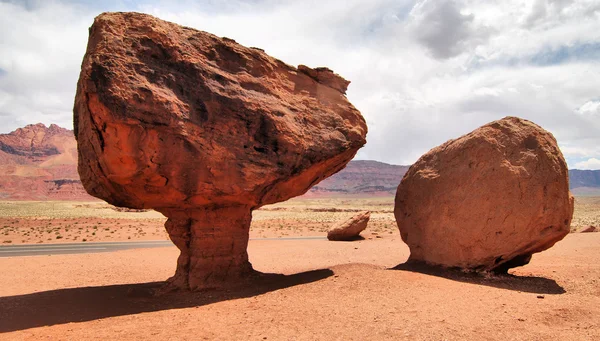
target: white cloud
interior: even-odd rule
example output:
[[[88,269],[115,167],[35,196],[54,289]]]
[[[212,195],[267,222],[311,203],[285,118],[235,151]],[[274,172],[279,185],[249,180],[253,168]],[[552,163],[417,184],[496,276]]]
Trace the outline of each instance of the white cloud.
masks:
[[[528,0],[485,1],[481,0],[380,0],[366,1],[358,0],[304,1],[270,0],[186,1],[176,3],[159,0],[150,2],[114,0],[108,4],[88,1],[30,1],[28,5],[0,2],[0,71],[0,116],[2,133],[33,122],[56,123],[70,128],[75,86],[87,39],[87,28],[98,13],[104,10],[133,10],[146,12],[167,20],[232,38],[245,45],[264,48],[266,52],[292,65],[327,66],[351,81],[347,97],[364,115],[369,125],[368,144],[358,153],[360,158],[408,165],[429,149],[490,121],[509,115],[520,116],[534,121],[554,134],[571,166],[583,158],[600,158],[600,121],[598,96],[600,67],[595,54],[600,55],[600,3],[595,0],[544,0],[533,3]]]
[[[411,29],[417,41],[426,47],[432,54],[436,58],[445,59],[457,56],[462,53],[467,49],[471,49],[484,42],[487,38],[490,32],[486,27],[477,27],[473,24],[474,18],[474,14],[462,14],[458,2],[451,0],[424,0],[416,3],[411,13],[412,20]]]
[[[582,105],[581,107],[577,109],[578,112],[583,115],[587,115],[596,116],[600,117],[600,100],[590,100]]]
[[[0,2],[0,69],[4,70],[0,78],[0,113],[10,117],[8,124],[1,125],[3,130],[10,130],[26,124],[41,122],[48,124],[55,123],[71,127],[73,102],[77,79],[87,40],[87,29],[93,17],[90,13],[86,13],[77,7],[50,1],[45,5],[31,9],[18,4]]]
[[[590,158],[590,159],[580,162],[576,163],[575,165],[575,169],[588,170],[600,170],[600,159],[594,158]]]

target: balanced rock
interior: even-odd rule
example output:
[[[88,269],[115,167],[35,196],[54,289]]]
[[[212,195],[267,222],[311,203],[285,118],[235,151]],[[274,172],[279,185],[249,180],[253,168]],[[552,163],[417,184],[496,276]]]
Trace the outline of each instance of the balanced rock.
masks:
[[[364,211],[354,216],[349,219],[338,224],[333,229],[329,231],[327,236],[328,240],[335,241],[349,241],[356,240],[361,232],[366,229],[368,222],[370,218],[370,211]]]
[[[395,216],[402,238],[410,248],[410,261],[424,262],[428,264],[482,271],[506,272],[509,268],[527,264],[532,254],[549,248],[568,234],[573,212],[573,198],[569,192],[568,173],[567,166],[554,136],[532,122],[514,117],[507,117],[483,126],[464,136],[447,142],[431,150],[420,158],[408,171],[398,187],[395,202]]]
[[[173,242],[181,251],[176,272],[169,282],[177,288],[200,289],[234,284],[253,272],[246,250],[252,210],[264,205],[282,201],[304,193],[313,185],[342,169],[364,143],[367,129],[364,119],[345,97],[347,81],[327,69],[297,69],[269,56],[259,49],[241,46],[232,40],[160,20],[151,16],[137,13],[104,13],[97,17],[92,26],[78,84],[74,110],[74,121],[79,157],[78,172],[88,193],[117,206],[141,209],[153,208],[167,216],[166,228]]]

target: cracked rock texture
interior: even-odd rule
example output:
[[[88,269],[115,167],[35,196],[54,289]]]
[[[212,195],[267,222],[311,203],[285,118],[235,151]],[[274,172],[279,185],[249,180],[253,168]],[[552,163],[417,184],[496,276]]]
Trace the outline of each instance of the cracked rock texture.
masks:
[[[402,239],[408,244],[411,252],[409,260],[447,267],[457,267],[471,270],[504,272],[512,267],[528,264],[532,254],[548,249],[569,233],[574,201],[569,191],[567,166],[554,137],[548,132],[530,121],[514,117],[507,117],[483,126],[464,136],[447,142],[431,150],[420,158],[408,171],[398,187],[395,202],[395,215]]]
[[[303,66],[299,70],[267,55],[261,49],[244,47],[232,40],[181,26],[139,13],[104,13],[96,18],[90,32],[86,55],[83,61],[74,107],[74,123],[79,155],[78,170],[84,186],[89,193],[114,205],[133,208],[154,208],[169,217],[166,227],[173,241],[182,251],[175,276],[170,280],[176,287],[196,289],[219,286],[232,282],[252,272],[246,251],[252,209],[303,194],[313,185],[342,169],[366,141],[367,126],[360,112],[344,97],[348,81],[326,68],[311,69]]]
[[[333,229],[328,232],[327,236],[328,240],[335,241],[350,241],[358,239],[361,232],[367,228],[368,222],[370,218],[370,211],[363,211],[354,216],[347,220],[337,224]]]

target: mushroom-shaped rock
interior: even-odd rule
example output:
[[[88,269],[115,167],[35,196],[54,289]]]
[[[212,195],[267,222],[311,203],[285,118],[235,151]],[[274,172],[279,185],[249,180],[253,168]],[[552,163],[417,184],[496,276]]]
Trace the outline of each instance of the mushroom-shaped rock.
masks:
[[[78,84],[74,110],[74,122],[79,154],[78,170],[85,188],[91,194],[117,206],[156,209],[168,217],[165,226],[173,242],[181,251],[175,276],[169,282],[176,287],[187,289],[218,287],[235,283],[253,271],[246,252],[252,210],[264,205],[282,201],[304,193],[313,185],[342,169],[364,143],[367,129],[364,119],[344,96],[348,82],[328,69],[320,68],[313,74],[307,70],[301,71],[269,56],[259,49],[243,47],[234,41],[160,20],[151,16],[137,13],[104,13],[97,17],[92,26]]]
[[[336,225],[333,229],[329,231],[327,236],[328,240],[333,241],[352,241],[357,239],[362,231],[366,229],[368,222],[370,218],[370,211],[363,211],[347,220],[344,221]]]
[[[420,158],[406,173],[397,190],[394,213],[402,238],[410,248],[410,261],[481,271],[506,272],[509,268],[527,264],[532,254],[549,248],[568,234],[573,212],[573,198],[569,192],[568,173],[567,166],[554,138],[551,134],[532,122],[514,117],[507,117],[483,126],[464,136],[447,142],[431,150]]]

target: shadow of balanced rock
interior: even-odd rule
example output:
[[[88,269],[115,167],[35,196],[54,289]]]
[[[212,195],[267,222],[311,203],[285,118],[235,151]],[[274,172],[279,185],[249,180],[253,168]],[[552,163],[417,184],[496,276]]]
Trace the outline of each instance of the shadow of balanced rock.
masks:
[[[410,261],[478,271],[490,271],[505,273],[510,268],[528,264],[532,254],[550,248],[569,233],[575,200],[570,196],[567,165],[553,135],[529,121],[514,117],[507,117],[483,126],[464,136],[447,142],[429,151],[410,167],[398,187],[395,202],[395,216],[402,238],[410,248]]]
[[[37,292],[22,295],[8,296],[0,296],[0,306],[6,309],[0,309],[0,333],[4,333],[38,327],[77,322],[83,322],[118,316],[123,316],[174,309],[196,307],[241,298],[251,297],[278,290],[322,280],[333,275],[333,271],[328,269],[320,269],[289,275],[261,274],[244,283],[249,284],[228,290],[207,290],[200,292],[187,291],[174,293],[168,292],[158,295],[154,294],[164,289],[164,282],[159,282],[79,287]]]
[[[269,56],[259,49],[243,47],[234,41],[160,20],[151,16],[137,13],[104,13],[97,17],[92,26],[78,84],[74,110],[74,125],[79,157],[78,170],[84,187],[90,194],[117,206],[139,209],[153,208],[168,217],[165,227],[175,245],[181,250],[175,275],[168,281],[173,288],[196,290],[228,286],[249,277],[253,272],[247,252],[252,209],[303,194],[312,186],[342,169],[365,143],[366,121],[345,97],[348,81],[326,68],[311,69],[302,65],[297,69]]]

